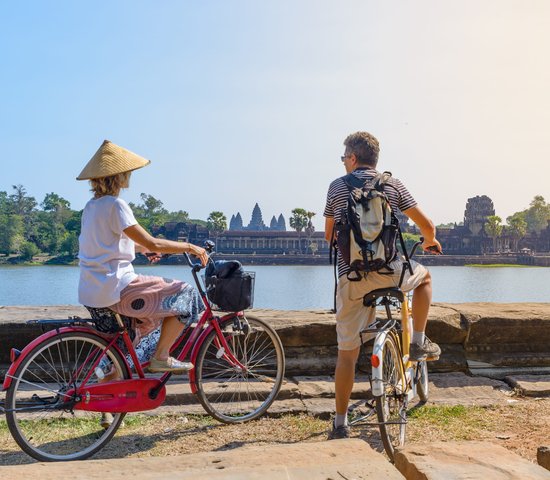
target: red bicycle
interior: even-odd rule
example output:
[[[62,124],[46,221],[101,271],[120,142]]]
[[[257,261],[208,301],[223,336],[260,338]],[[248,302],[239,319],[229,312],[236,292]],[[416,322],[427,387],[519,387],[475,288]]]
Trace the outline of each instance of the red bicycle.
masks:
[[[5,377],[3,389],[7,393],[3,409],[11,435],[26,453],[40,461],[61,461],[85,459],[97,452],[111,439],[120,426],[126,413],[150,410],[160,406],[166,397],[166,385],[172,374],[166,373],[159,377],[144,374],[147,364],[139,361],[126,324],[120,316],[113,312],[116,333],[104,334],[94,329],[92,319],[69,319],[63,322],[46,320],[36,322],[55,327],[34,340],[20,352],[12,348],[11,355],[12,363]],[[206,309],[199,321],[185,330],[170,350],[178,360],[188,359],[196,366],[189,373],[190,387],[208,414],[222,422],[232,424],[256,419],[265,413],[277,396],[283,380],[285,365],[282,343],[273,328],[261,319],[237,311],[217,316],[197,275],[203,266],[191,263],[189,256],[185,256]],[[100,425],[102,412],[112,413],[113,421],[106,429]],[[134,368],[130,367],[127,356],[131,358]],[[105,381],[113,376],[119,380]],[[209,251],[214,247],[210,241]]]

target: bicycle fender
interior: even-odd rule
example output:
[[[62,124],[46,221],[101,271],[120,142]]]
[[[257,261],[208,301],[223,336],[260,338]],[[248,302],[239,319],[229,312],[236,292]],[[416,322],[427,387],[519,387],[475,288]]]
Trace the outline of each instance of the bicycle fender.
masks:
[[[26,357],[36,346],[50,338],[66,332],[77,333],[91,333],[105,340],[108,340],[107,336],[102,335],[101,333],[86,327],[64,327],[52,330],[45,333],[36,338],[24,347],[16,360],[10,366],[5,376],[2,388],[3,391],[7,390],[10,386],[14,375],[18,367]],[[113,344],[112,348],[114,348],[120,352],[123,359],[126,361],[125,357],[117,346]]]
[[[382,396],[384,393],[383,370],[383,363],[382,352],[385,341],[389,331],[384,331],[377,334],[373,347],[373,355],[377,355],[380,359],[378,367],[372,366],[372,374],[371,378],[372,386],[372,396]]]

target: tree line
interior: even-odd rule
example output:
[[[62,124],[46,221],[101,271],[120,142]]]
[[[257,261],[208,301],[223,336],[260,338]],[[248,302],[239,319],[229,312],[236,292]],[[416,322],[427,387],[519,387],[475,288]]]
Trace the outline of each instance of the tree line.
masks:
[[[0,191],[0,254],[7,255],[18,255],[23,260],[31,260],[33,256],[43,253],[52,256],[65,256],[74,259],[78,253],[78,238],[80,234],[82,210],[73,210],[69,201],[55,193],[48,193],[40,203],[21,185],[13,185],[11,193]],[[150,232],[153,225],[161,225],[168,222],[180,222],[200,224],[206,227],[209,221],[190,219],[188,212],[180,210],[175,212],[170,212],[164,207],[162,202],[151,195],[142,193],[140,197],[141,202],[136,204],[130,203],[137,221]]]
[[[17,254],[24,260],[29,260],[40,253],[57,256],[77,257],[82,211],[72,209],[69,201],[55,193],[48,193],[40,203],[21,185],[13,185],[11,193],[0,191],[0,254],[9,255]],[[505,234],[512,237],[516,251],[520,240],[528,234],[539,233],[547,227],[550,220],[550,206],[542,196],[535,196],[528,208],[515,213],[507,218],[507,225],[502,225],[502,219],[496,215],[488,217],[485,227],[486,234],[494,240],[496,250],[497,239]],[[182,210],[170,212],[165,208],[162,201],[151,195],[142,193],[138,204],[130,202],[131,207],[138,222],[146,229],[151,232],[153,225],[162,225],[168,222],[178,222],[203,225],[214,238],[227,229],[227,218],[222,211],[212,211],[206,220],[190,219],[188,212]],[[315,230],[312,221],[315,213],[302,208],[294,208],[290,220],[290,227],[308,239],[308,249],[314,254],[318,247],[312,240],[312,235]],[[407,238],[408,243],[413,242],[416,238]]]
[[[35,197],[31,196],[23,185],[13,185],[11,193],[0,191],[0,255],[17,255],[23,260],[28,261],[40,253],[49,255],[74,259],[78,253],[78,238],[80,234],[82,210],[73,210],[68,200],[53,192],[46,194],[40,204]],[[169,222],[196,224],[206,227],[212,236],[216,237],[227,229],[227,218],[222,211],[212,211],[206,220],[190,219],[188,212],[181,210],[170,212],[164,206],[162,201],[149,194],[141,193],[139,203],[129,203],[137,221],[151,233],[153,225],[162,225]],[[309,239],[314,230],[311,220],[315,213],[297,207],[292,212],[289,225],[300,234],[304,232]],[[316,250],[316,245],[309,245],[312,250]]]

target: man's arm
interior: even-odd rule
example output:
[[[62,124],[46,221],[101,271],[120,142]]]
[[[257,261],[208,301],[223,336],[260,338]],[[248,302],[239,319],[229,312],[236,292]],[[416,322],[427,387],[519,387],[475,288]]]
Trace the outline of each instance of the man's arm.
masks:
[[[440,253],[442,252],[442,248],[436,237],[436,229],[433,223],[418,206],[415,206],[402,212],[416,224],[424,238],[424,241],[422,246],[423,250],[431,252],[427,249],[430,247],[436,246]]]
[[[334,218],[332,217],[325,217],[325,238],[328,243],[329,241],[329,245],[330,245],[333,238]]]

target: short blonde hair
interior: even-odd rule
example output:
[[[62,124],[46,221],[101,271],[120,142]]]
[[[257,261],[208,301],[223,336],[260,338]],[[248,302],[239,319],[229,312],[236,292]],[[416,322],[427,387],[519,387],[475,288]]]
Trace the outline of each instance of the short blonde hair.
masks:
[[[96,199],[104,196],[118,196],[122,188],[127,188],[129,185],[129,180],[131,173],[130,171],[111,176],[100,178],[90,179],[91,189]]]

